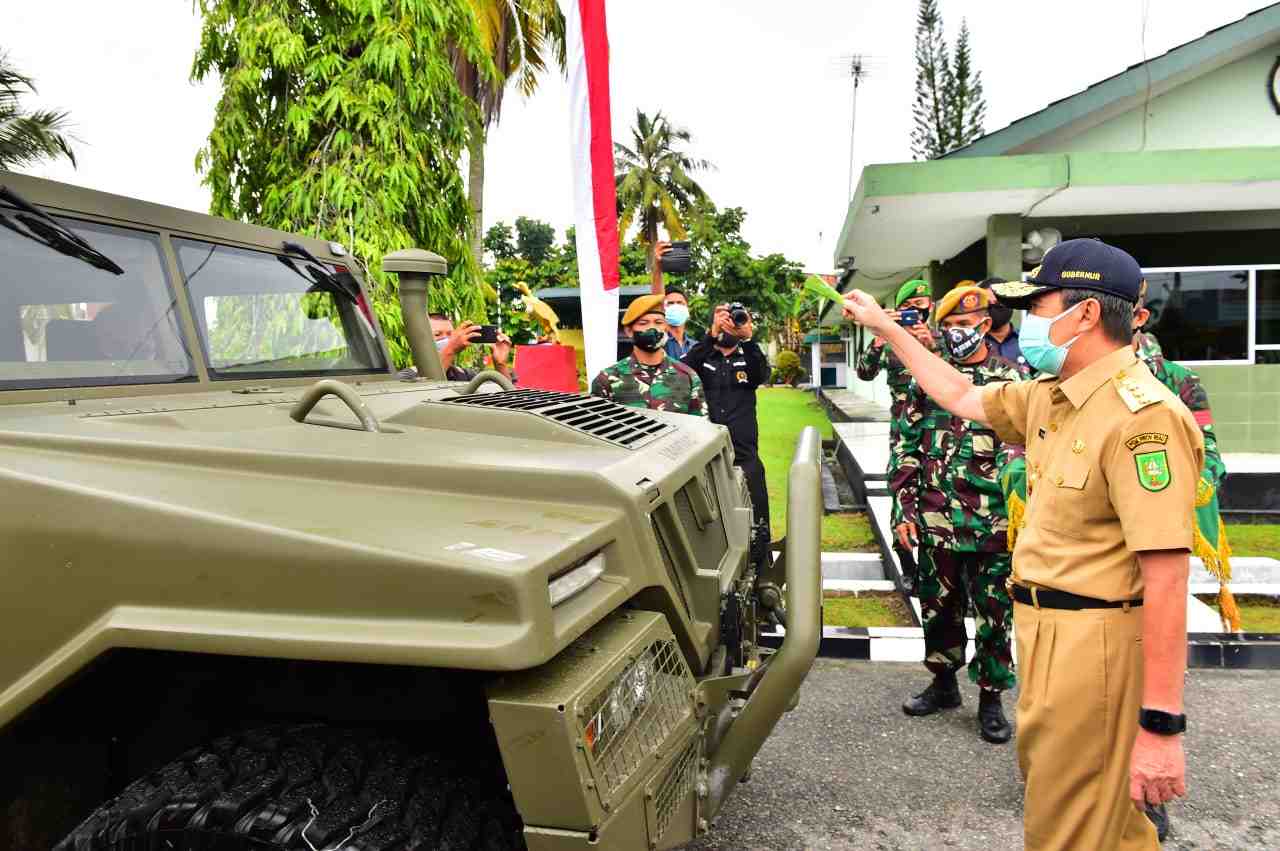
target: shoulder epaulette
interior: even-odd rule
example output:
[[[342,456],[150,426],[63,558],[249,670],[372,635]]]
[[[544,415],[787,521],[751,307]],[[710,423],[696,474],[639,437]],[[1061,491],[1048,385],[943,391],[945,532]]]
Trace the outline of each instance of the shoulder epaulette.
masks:
[[[1131,412],[1135,413],[1149,406],[1162,401],[1161,394],[1152,386],[1147,386],[1148,382],[1139,376],[1132,375],[1125,371],[1122,371],[1112,378],[1112,384],[1119,396]]]

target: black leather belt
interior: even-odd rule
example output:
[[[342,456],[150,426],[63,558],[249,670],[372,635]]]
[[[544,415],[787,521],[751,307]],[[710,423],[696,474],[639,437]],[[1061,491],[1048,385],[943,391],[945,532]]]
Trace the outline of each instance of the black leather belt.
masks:
[[[1142,598],[1126,601],[1111,601],[1088,597],[1051,589],[1031,588],[1017,584],[1011,584],[1010,588],[1014,601],[1044,609],[1069,610],[1107,609],[1143,606]]]

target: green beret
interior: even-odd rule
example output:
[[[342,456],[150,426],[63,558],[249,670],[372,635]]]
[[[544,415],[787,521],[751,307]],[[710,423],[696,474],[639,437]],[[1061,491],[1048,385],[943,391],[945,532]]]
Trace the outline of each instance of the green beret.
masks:
[[[913,279],[903,284],[898,291],[896,295],[894,304],[895,308],[899,307],[908,299],[922,296],[927,297],[931,297],[931,288],[927,281],[917,279]]]

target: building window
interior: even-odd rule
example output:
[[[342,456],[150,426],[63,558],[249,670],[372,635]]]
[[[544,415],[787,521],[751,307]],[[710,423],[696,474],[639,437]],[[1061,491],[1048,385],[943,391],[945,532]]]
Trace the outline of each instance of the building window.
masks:
[[[1256,343],[1259,347],[1268,346],[1280,346],[1280,269],[1258,269],[1256,273],[1255,291],[1256,295]]]
[[[1153,314],[1146,328],[1157,337],[1167,358],[1182,362],[1251,362],[1250,341],[1250,295],[1252,270],[1245,268],[1211,268],[1207,269],[1161,269],[1145,271],[1149,286],[1147,303]]]

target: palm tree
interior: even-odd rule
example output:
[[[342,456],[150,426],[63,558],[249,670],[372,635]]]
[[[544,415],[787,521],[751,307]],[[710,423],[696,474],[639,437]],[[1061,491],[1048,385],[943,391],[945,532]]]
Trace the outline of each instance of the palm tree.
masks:
[[[27,112],[19,105],[19,98],[25,94],[36,92],[32,79],[22,74],[11,64],[7,55],[0,52],[0,168],[9,169],[14,167],[31,165],[43,159],[65,156],[75,165],[75,157],[70,145],[71,137],[66,134],[68,114],[49,110]]]
[[[632,148],[615,142],[615,176],[620,219],[619,228],[624,234],[633,223],[639,223],[641,240],[652,248],[657,239],[659,222],[665,226],[669,235],[679,240],[687,237],[683,218],[700,202],[706,200],[706,193],[690,174],[713,167],[708,161],[692,158],[680,148],[692,138],[688,130],[673,126],[660,111],[651,118],[644,112],[638,109]]]
[[[513,81],[518,91],[527,98],[536,90],[539,74],[547,69],[547,53],[552,53],[562,71],[565,65],[565,20],[555,0],[469,0],[477,22],[479,34],[493,65],[493,69],[481,69],[454,50],[454,71],[461,89],[479,108],[479,124],[473,128],[468,148],[469,160],[468,195],[472,214],[471,246],[476,262],[480,263],[483,253],[483,198],[485,169],[484,146],[488,128],[499,119],[504,93],[509,82]]]

